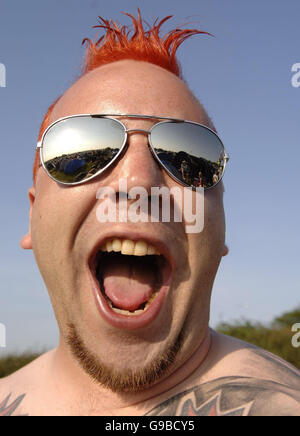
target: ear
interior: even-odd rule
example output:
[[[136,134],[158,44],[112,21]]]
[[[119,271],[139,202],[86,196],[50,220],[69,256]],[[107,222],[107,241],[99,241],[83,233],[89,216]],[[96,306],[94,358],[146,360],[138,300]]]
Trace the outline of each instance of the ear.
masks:
[[[229,253],[229,249],[227,245],[225,244],[224,243],[224,247],[222,255],[224,257]]]
[[[29,222],[29,230],[27,234],[23,236],[20,242],[20,244],[21,248],[26,249],[32,249],[31,229],[31,226],[32,210],[35,199],[35,189],[36,188],[32,187],[28,190],[28,195],[30,203]]]

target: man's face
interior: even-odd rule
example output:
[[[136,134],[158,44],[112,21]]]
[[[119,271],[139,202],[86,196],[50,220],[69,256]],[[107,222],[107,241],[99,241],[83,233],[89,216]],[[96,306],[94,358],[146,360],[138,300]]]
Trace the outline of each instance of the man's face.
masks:
[[[70,347],[77,356],[84,350],[85,362],[81,362],[87,371],[91,362],[98,365],[97,378],[115,390],[129,389],[135,373],[143,380],[142,373],[146,374],[143,388],[154,382],[170,369],[174,369],[187,360],[201,343],[207,333],[211,289],[224,249],[225,226],[222,200],[223,188],[221,183],[205,193],[205,219],[204,230],[198,234],[185,234],[185,222],[135,223],[99,223],[96,213],[100,201],[95,197],[99,188],[108,186],[118,191],[119,179],[127,179],[128,190],[135,186],[144,187],[150,193],[151,187],[178,187],[184,189],[165,172],[154,159],[149,149],[146,135],[135,133],[128,136],[129,146],[124,156],[112,167],[88,183],[67,188],[51,180],[40,166],[35,188],[31,190],[32,206],[30,239],[38,265],[50,295],[60,329],[62,347]],[[113,113],[146,114],[184,119],[207,124],[207,115],[183,82],[171,73],[151,64],[133,61],[120,61],[97,69],[81,78],[64,95],[53,110],[51,122],[65,116],[88,113]],[[104,316],[95,296],[95,278],[91,266],[94,262],[96,253],[106,240],[118,238],[133,240],[144,240],[159,248],[168,260],[165,272],[169,285],[152,316],[139,319],[134,315],[111,319]],[[128,129],[149,129],[155,121],[142,119],[121,119]],[[150,287],[151,275],[149,271],[136,271],[135,285],[139,287],[142,282]],[[118,268],[109,265],[110,277],[118,284]],[[124,269],[129,258],[124,255]],[[131,283],[127,276],[125,283]],[[168,362],[175,359],[175,365]]]

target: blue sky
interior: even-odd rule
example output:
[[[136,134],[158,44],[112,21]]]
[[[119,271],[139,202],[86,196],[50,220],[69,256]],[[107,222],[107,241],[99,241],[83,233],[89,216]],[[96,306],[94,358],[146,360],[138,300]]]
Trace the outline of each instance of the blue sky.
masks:
[[[188,20],[188,27],[198,27],[211,33],[215,36],[194,36],[185,42],[178,53],[184,76],[193,91],[205,106],[213,120],[231,158],[225,177],[225,201],[227,224],[227,242],[231,251],[223,261],[216,279],[212,300],[211,325],[243,318],[264,322],[300,304],[299,248],[300,244],[299,227],[300,223],[299,184],[300,88],[291,87],[292,65],[300,61],[299,31],[300,5],[298,0],[283,2],[269,0],[245,2],[234,0],[198,0],[163,2],[156,0],[149,2],[134,1],[62,0],[0,0],[0,62],[6,66],[6,88],[0,88],[0,134],[2,169],[1,174],[1,233],[0,266],[1,279],[0,296],[0,322],[7,326],[7,348],[0,353],[54,347],[57,341],[57,330],[48,295],[31,252],[24,252],[19,247],[19,240],[28,229],[28,209],[27,190],[31,184],[31,170],[38,129],[47,108],[54,99],[68,88],[78,75],[84,52],[81,44],[82,38],[95,36],[92,26],[96,24],[98,15],[129,24],[130,20],[122,15],[121,10],[134,14],[139,6],[145,20],[151,23],[155,17],[175,16],[163,27],[164,32]]]

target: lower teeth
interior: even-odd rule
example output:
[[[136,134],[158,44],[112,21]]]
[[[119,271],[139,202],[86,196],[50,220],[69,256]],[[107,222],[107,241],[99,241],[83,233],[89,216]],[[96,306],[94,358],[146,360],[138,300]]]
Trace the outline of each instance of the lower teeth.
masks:
[[[111,300],[104,294],[104,296],[110,307],[115,313],[121,314],[129,316],[135,316],[143,313],[151,304],[154,300],[158,294],[158,291],[155,291],[150,297],[146,304],[145,304],[143,309],[138,309],[134,311],[130,311],[122,309],[120,309],[114,306]]]

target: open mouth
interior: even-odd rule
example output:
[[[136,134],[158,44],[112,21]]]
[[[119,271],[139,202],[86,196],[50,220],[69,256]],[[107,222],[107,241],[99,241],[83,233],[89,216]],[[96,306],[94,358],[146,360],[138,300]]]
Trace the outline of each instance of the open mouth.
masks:
[[[102,309],[105,305],[105,313],[110,312],[110,319],[112,314],[124,318],[142,318],[144,314],[152,311],[154,317],[162,305],[164,295],[170,280],[171,272],[171,266],[165,256],[158,251],[158,249],[142,240],[134,241],[127,239],[110,239],[105,242],[95,256],[93,264],[93,271],[98,287],[98,292],[97,299]]]

